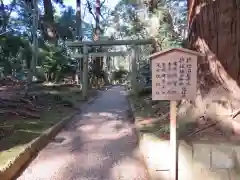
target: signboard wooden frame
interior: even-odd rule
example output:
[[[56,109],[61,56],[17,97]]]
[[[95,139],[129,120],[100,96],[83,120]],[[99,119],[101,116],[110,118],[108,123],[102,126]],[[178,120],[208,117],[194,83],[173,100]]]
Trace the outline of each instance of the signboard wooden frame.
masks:
[[[196,94],[197,78],[197,58],[199,54],[193,51],[177,48],[154,54],[150,56],[151,60],[152,74],[152,99],[155,100],[170,100],[170,101],[174,100],[189,99],[195,99]]]
[[[196,98],[197,80],[197,60],[198,56],[203,56],[203,54],[193,51],[187,49],[179,48],[175,48],[168,50],[164,51],[153,54],[149,57],[151,61],[152,73],[152,100],[170,100],[170,146],[172,154],[171,161],[170,176],[170,180],[178,180],[177,147],[177,133],[176,128],[177,104],[177,100],[188,99],[192,100]]]

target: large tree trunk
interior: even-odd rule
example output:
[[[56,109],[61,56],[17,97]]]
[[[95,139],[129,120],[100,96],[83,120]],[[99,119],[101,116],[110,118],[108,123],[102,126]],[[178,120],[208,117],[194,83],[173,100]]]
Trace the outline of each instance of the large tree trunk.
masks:
[[[33,0],[32,2],[33,7],[33,11],[32,16],[33,16],[32,27],[32,59],[30,64],[30,68],[28,74],[28,85],[26,87],[26,91],[25,93],[27,94],[30,87],[32,83],[33,78],[36,74],[36,68],[38,56],[38,39],[37,35],[38,25],[38,13],[39,15],[38,8],[38,0]]]
[[[44,39],[49,40],[51,43],[56,44],[57,44],[57,35],[55,25],[54,19],[53,6],[51,0],[45,0],[43,1],[44,7],[44,20],[43,24],[44,34],[43,32],[44,36]]]
[[[149,11],[153,13],[155,9],[156,11],[157,8],[157,3],[158,5],[157,0],[150,0],[149,3]]]
[[[95,22],[96,20],[95,25],[95,35],[94,40],[96,41],[100,40],[100,32],[101,34],[100,25],[100,19],[101,9],[101,5],[100,0],[96,0],[96,13],[95,18],[96,16]],[[103,58],[101,57],[97,57],[95,58],[93,63],[95,64],[95,71],[97,86],[98,90],[100,87],[99,82],[103,66]],[[101,51],[101,48],[97,48],[97,49]]]
[[[157,10],[158,6],[157,0],[149,0],[146,5],[147,5],[148,11],[152,14]],[[157,52],[161,51],[161,48],[159,43],[158,42],[157,37],[156,39],[155,37],[154,42],[152,45],[152,50],[151,52],[152,54]],[[141,6],[140,4],[139,7]]]
[[[240,106],[240,91],[239,87],[240,79],[240,32],[240,1],[236,0],[227,1],[225,0],[188,0],[189,20],[189,48],[206,54],[206,57],[199,59],[198,64],[199,64],[198,81],[199,89],[195,103],[195,118],[204,114],[214,119],[222,120],[226,124],[234,128],[236,132],[240,133],[236,121],[238,121],[238,116],[234,121],[232,116],[236,115]]]
[[[82,27],[81,10],[81,0],[76,0],[76,40],[82,41]],[[83,72],[82,74],[83,70],[83,58],[79,58],[81,59],[78,59],[78,63],[77,70],[75,76],[76,84],[79,84],[79,76],[80,74],[81,83],[82,85],[83,81]],[[82,50],[82,48],[77,49],[78,53],[83,53]]]

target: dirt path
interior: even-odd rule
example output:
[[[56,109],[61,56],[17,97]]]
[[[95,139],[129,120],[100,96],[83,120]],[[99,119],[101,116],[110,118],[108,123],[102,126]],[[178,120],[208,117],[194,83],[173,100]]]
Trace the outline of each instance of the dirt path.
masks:
[[[76,116],[75,121],[61,132],[58,135],[48,146],[41,151],[37,157],[29,166],[17,180],[147,180],[147,174],[143,164],[139,159],[138,151],[136,148],[137,139],[131,127],[131,123],[126,119],[126,110],[128,109],[128,105],[123,87],[116,86],[102,93],[102,95],[94,103],[83,108],[82,115]]]

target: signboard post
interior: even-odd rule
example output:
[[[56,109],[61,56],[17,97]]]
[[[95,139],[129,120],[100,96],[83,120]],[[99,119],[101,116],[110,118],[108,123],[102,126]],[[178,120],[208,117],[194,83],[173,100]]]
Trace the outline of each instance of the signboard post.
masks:
[[[176,128],[177,122],[176,123],[177,111],[177,100],[188,99],[190,100],[195,99],[196,94],[197,76],[197,56],[203,56],[202,54],[197,52],[186,49],[180,48],[174,48],[169,50],[152,54],[150,58],[152,66],[152,100],[170,100],[170,139],[171,157],[170,180],[177,180],[178,178],[177,150],[177,132]]]

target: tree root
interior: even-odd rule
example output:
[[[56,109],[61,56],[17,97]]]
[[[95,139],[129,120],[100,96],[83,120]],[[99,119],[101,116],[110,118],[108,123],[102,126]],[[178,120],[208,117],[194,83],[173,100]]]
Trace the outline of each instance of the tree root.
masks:
[[[39,111],[36,107],[31,101],[27,99],[19,98],[10,99],[0,98],[0,114],[11,114],[19,116],[29,117],[36,118],[40,118],[40,114],[39,116],[36,112],[40,112]]]
[[[24,110],[0,110],[0,114],[10,114],[18,116],[30,117],[35,118],[40,118],[40,115],[34,113]]]
[[[237,111],[232,114],[231,115],[233,119],[237,117],[240,113],[240,109],[237,110]]]
[[[217,122],[214,122],[198,130],[194,132],[192,132],[192,133],[187,135],[188,137],[193,136],[211,127],[215,126],[219,123],[221,122],[219,121],[215,121]]]
[[[145,120],[143,120],[136,123],[141,126],[143,125],[152,124],[154,124],[164,120],[168,117],[169,117],[169,114],[171,113],[167,113],[161,116],[162,117],[153,118]]]

